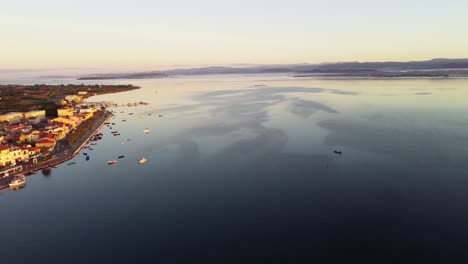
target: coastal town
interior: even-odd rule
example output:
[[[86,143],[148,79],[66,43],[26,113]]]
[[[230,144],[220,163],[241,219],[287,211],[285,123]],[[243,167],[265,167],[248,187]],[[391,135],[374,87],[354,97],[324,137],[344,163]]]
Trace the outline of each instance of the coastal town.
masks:
[[[41,169],[45,169],[73,158],[83,145],[93,137],[99,130],[112,116],[112,112],[107,110],[108,106],[116,106],[110,102],[88,102],[84,100],[88,95],[88,91],[79,91],[75,94],[69,94],[53,100],[52,106],[44,106],[42,110],[33,110],[25,112],[11,112],[0,114],[0,188],[18,188],[24,186],[26,181],[24,176],[32,174]]]

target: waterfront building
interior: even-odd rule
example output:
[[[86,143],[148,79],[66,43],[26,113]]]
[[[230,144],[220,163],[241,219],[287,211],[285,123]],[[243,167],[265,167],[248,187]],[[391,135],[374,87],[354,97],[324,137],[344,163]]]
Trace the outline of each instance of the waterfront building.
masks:
[[[36,142],[35,146],[38,148],[46,148],[50,151],[52,151],[54,148],[56,144],[56,140],[52,138],[47,137],[43,137],[45,138],[42,138],[37,141]]]

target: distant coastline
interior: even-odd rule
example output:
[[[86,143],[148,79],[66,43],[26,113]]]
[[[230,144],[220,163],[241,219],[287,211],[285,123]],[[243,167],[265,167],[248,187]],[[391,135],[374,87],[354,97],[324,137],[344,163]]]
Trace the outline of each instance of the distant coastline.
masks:
[[[312,64],[267,65],[256,66],[238,67],[225,67],[221,66],[194,68],[178,69],[159,71],[144,72],[95,74],[79,76],[77,80],[104,80],[127,79],[152,79],[179,76],[208,75],[235,74],[264,74],[279,73],[290,74],[295,77],[354,77],[377,78],[439,78],[462,77],[468,77],[468,59],[434,59],[425,61],[395,62],[347,62]]]

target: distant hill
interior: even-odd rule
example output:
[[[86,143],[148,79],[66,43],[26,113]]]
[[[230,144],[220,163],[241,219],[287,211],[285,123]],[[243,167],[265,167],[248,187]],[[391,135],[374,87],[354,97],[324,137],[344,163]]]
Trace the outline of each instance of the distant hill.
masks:
[[[179,69],[160,71],[129,73],[119,73],[97,74],[81,76],[77,80],[127,79],[142,79],[161,78],[173,76],[200,75],[233,74],[255,74],[278,73],[307,74],[316,74],[313,76],[320,76],[320,74],[327,74],[332,73],[336,76],[341,76],[388,77],[395,77],[408,76],[421,77],[450,76],[450,71],[445,71],[441,73],[424,73],[425,70],[439,70],[443,69],[447,70],[468,69],[468,59],[433,59],[426,61],[394,62],[346,62],[315,64],[266,65],[259,66],[239,67],[227,67],[219,66],[195,68]],[[413,73],[399,74],[391,73],[395,71],[413,71]],[[461,74],[457,70],[456,74]]]
[[[314,71],[320,71],[341,70],[339,71],[348,70],[408,70],[451,69],[468,68],[468,59],[434,59],[426,61],[395,62],[349,62],[326,64],[319,65]]]

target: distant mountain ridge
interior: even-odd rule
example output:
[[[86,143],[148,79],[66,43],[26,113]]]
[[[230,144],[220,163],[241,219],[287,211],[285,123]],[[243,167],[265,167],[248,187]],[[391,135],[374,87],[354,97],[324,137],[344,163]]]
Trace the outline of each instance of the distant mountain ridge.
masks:
[[[318,74],[323,73],[332,73],[353,72],[358,76],[360,71],[368,77],[370,72],[379,72],[376,76],[384,76],[386,71],[415,71],[428,70],[451,69],[468,69],[468,59],[448,59],[438,58],[433,60],[421,61],[397,62],[343,62],[315,64],[294,64],[253,66],[243,67],[233,67],[217,66],[194,68],[178,69],[158,71],[127,73],[114,73],[85,75],[78,78],[80,80],[120,79],[142,79],[161,78],[173,76],[200,75],[233,74],[254,74],[277,73],[288,73],[299,74],[314,73]],[[424,73],[418,72],[413,76],[424,76]],[[438,74],[430,73],[429,77],[437,76]],[[390,77],[399,75],[389,74]],[[442,75],[447,75],[447,72]]]

